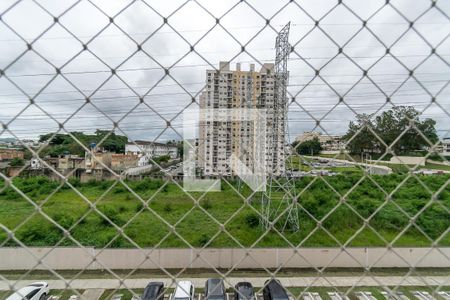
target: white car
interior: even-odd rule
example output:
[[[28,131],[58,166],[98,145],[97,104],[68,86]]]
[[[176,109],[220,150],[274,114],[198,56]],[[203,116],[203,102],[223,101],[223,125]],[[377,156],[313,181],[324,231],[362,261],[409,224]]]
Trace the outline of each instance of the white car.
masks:
[[[44,282],[36,282],[29,285],[18,290],[13,294],[9,296],[6,300],[45,300],[49,292],[49,290],[48,283]]]
[[[179,281],[177,285],[175,292],[172,298],[172,300],[194,300],[194,296],[195,290],[193,283],[190,281]]]

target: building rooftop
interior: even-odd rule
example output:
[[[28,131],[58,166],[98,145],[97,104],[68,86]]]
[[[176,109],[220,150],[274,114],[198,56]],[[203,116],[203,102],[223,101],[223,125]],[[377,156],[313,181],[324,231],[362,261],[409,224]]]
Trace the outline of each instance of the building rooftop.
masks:
[[[127,142],[127,145],[136,145],[134,144],[141,145],[147,145],[164,146],[169,146],[176,147],[175,145],[171,145],[162,143],[148,141],[138,140],[134,140],[136,141],[131,141]]]
[[[219,71],[227,71],[232,72],[236,71],[247,72],[255,72],[255,64],[250,64],[249,66],[249,70],[245,71],[246,70],[241,70],[241,63],[236,63],[236,67],[235,70],[231,70],[230,67],[230,63],[225,61],[221,61],[220,63],[219,61]],[[261,67],[259,72],[262,73],[268,73],[268,71],[272,71],[274,68],[274,64],[272,63],[264,63]],[[210,69],[207,71],[213,72],[217,71],[215,70]]]

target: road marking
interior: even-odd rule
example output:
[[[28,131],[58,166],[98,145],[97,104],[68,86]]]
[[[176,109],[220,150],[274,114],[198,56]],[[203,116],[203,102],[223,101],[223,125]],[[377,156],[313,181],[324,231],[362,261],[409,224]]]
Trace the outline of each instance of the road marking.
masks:
[[[396,300],[400,298],[395,295],[389,293],[385,291],[381,291],[381,293],[385,298],[386,299],[391,300],[389,299],[394,299]]]
[[[438,292],[438,294],[442,297],[447,300],[450,300],[450,292],[442,291]]]
[[[401,292],[397,292],[397,296],[402,300],[409,300],[409,298],[408,297],[404,295],[405,294]]]
[[[418,299],[423,300],[434,300],[434,299],[429,293],[425,291],[426,292],[422,291],[414,291],[413,293]]]
[[[82,295],[82,298],[85,300],[97,300],[101,297],[105,290],[103,289],[86,289]]]
[[[336,292],[328,292],[328,294],[332,300],[349,300],[349,297]]]
[[[318,293],[316,292],[306,292],[304,296],[303,295],[303,299],[308,300],[322,300],[322,299]]]
[[[112,300],[121,300],[123,296],[123,294],[115,294],[114,296],[113,294]]]

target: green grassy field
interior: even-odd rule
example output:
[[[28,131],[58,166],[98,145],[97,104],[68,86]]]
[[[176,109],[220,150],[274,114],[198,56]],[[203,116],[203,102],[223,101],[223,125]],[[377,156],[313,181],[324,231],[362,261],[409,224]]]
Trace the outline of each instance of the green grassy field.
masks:
[[[342,244],[349,246],[383,246],[392,241],[394,246],[430,246],[435,239],[438,245],[450,246],[450,234],[444,235],[450,224],[447,212],[450,207],[450,188],[447,183],[449,175],[419,177],[422,183],[413,178],[406,179],[406,175],[373,176],[360,182],[361,175],[352,173],[326,178],[314,177],[302,178],[295,182],[299,199],[300,231],[279,233],[273,230],[268,232],[259,225],[260,194],[253,195],[250,202],[245,200],[251,193],[246,187],[238,193],[236,183],[222,182],[222,192],[187,193],[174,183],[167,184],[160,180],[145,180],[126,183],[134,192],[130,192],[126,186],[111,181],[80,183],[75,180],[70,181],[78,189],[77,193],[66,185],[54,194],[59,184],[42,177],[23,179],[17,178],[14,183],[33,204],[41,205],[43,213],[64,228],[69,229],[73,239],[86,246],[105,247],[133,247],[137,244],[142,247],[156,246],[161,247],[241,247],[289,247],[293,244],[308,247],[328,246],[333,247]],[[0,192],[0,223],[15,232],[15,237],[28,246],[66,246],[77,245],[73,240],[63,237],[63,231],[38,213],[31,203],[8,186]],[[7,238],[7,234],[0,229],[0,244],[14,247],[15,242]],[[273,190],[272,207],[278,207],[283,194]],[[414,226],[410,226],[409,219],[424,208],[423,212],[418,216]],[[278,212],[279,221],[276,227],[283,226],[286,216]],[[124,229],[125,236],[121,236],[113,224]],[[370,218],[368,223],[374,230],[364,226],[363,218]],[[388,200],[380,187],[392,195],[392,200]],[[322,219],[322,228],[318,228],[315,219]],[[169,226],[174,226],[178,234],[172,233]],[[436,200],[432,201],[432,193],[437,191]],[[222,223],[227,232],[220,231]],[[94,204],[99,213],[90,208]],[[408,227],[402,236],[398,234]],[[395,189],[402,182],[402,187]]]
[[[423,167],[421,168],[428,169],[434,169],[441,170],[450,171],[450,166],[446,165],[434,164],[430,163],[426,163],[425,167]]]
[[[376,164],[378,165],[382,165],[391,168],[394,173],[402,174],[406,174],[412,170],[417,170],[430,169],[437,170],[450,171],[450,166],[447,166],[435,164],[426,163],[425,166],[419,166],[415,169],[413,165],[406,166],[408,165],[397,164],[379,163]]]

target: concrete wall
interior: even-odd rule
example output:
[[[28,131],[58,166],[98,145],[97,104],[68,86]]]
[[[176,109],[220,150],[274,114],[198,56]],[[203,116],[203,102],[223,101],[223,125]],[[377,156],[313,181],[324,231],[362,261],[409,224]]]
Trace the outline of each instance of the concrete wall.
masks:
[[[394,164],[401,164],[414,165],[425,166],[425,161],[426,161],[425,157],[421,157],[401,156],[394,156],[390,159],[389,163]]]
[[[386,175],[392,173],[392,169],[386,166],[367,163],[362,163],[339,159],[330,158],[315,156],[304,156],[310,158],[314,158],[327,161],[344,163],[350,165],[358,165],[369,169],[370,174]],[[375,161],[367,160],[369,161],[367,162],[377,162]]]
[[[394,248],[389,250],[385,248],[348,248],[344,251],[338,248],[300,248],[294,253],[294,249],[284,248],[259,248],[250,250],[234,248],[207,249],[203,250],[195,249],[110,249],[100,250],[92,248],[64,248],[27,248],[0,248],[0,270],[57,269],[88,269],[92,270],[105,268],[116,269],[155,269],[160,267],[169,268],[229,268],[233,266],[237,268],[276,268],[282,266],[288,268],[306,268],[327,266],[332,267],[408,267],[417,263],[417,267],[450,267],[450,247],[444,248]],[[37,260],[42,260],[43,264],[38,264]]]

